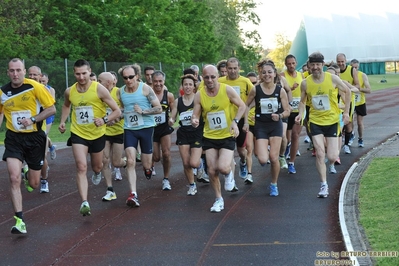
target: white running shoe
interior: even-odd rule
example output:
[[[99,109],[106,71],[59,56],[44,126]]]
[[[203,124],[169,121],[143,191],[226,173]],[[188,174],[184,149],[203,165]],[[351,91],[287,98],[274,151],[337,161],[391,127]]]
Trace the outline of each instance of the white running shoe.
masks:
[[[152,176],[155,176],[156,174],[155,167],[152,167]]]
[[[102,176],[101,172],[97,174],[95,173],[93,173],[92,177],[92,181],[94,185],[97,185],[101,182]]]
[[[329,173],[332,174],[336,174],[337,172],[335,168],[334,164],[330,164],[329,167]]]
[[[40,194],[41,193],[49,193],[49,189],[48,182],[46,179],[45,179],[41,180]]]
[[[224,189],[229,192],[233,192],[238,191],[238,187],[237,189],[235,181],[234,178],[234,176],[232,171],[231,170],[229,174],[224,176],[225,178]]]
[[[348,145],[344,145],[343,147],[345,154],[351,154],[351,151]]]
[[[189,191],[188,189],[187,194],[188,196],[192,196],[196,195],[197,191],[197,187],[195,183],[193,185],[189,185]]]
[[[162,190],[171,190],[171,186],[169,180],[164,178],[162,182]]]
[[[122,176],[120,170],[120,168],[114,168],[115,175],[114,180],[118,181],[122,180]]]
[[[116,193],[108,190],[106,191],[106,195],[102,197],[102,201],[107,201],[116,200],[117,198]]]
[[[325,185],[321,185],[320,192],[319,190],[318,197],[320,198],[324,198],[328,197],[329,193],[328,190],[328,186],[327,184]]]
[[[217,213],[223,210],[224,208],[224,202],[223,198],[218,198],[220,199],[216,199],[213,205],[210,209],[211,212],[215,212]]]

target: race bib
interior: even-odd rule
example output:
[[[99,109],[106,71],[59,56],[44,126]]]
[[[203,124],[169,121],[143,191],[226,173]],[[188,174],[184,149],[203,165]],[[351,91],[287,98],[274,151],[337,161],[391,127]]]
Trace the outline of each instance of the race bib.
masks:
[[[328,95],[315,95],[317,96],[312,96],[312,105],[315,110],[326,111],[326,110],[330,110],[330,103]]]
[[[106,109],[106,114],[107,118],[112,112],[112,109],[108,107]]]
[[[240,86],[232,86],[233,88],[240,97]]]
[[[80,107],[75,107],[75,112],[77,123],[77,124],[81,125],[85,125],[91,123],[93,123],[94,119],[94,115],[93,108],[92,106],[78,106]]]
[[[191,118],[193,111],[191,110],[188,111],[180,113],[179,118],[182,125],[183,126],[191,126]]]
[[[165,123],[167,121],[165,120],[166,114],[164,110],[161,114],[158,114],[154,115],[155,121],[157,125]]]
[[[359,93],[355,93],[355,103],[357,103],[361,102],[361,94]]]
[[[262,98],[264,99],[260,99],[261,114],[270,114],[274,113],[278,111],[278,102],[277,98]]]
[[[136,112],[132,111],[126,112],[125,110],[124,114],[125,122],[126,123],[128,127],[132,128],[139,127],[144,125],[143,116],[140,114]]]
[[[220,130],[226,128],[227,128],[227,122],[226,118],[225,113],[224,111],[221,111],[217,112],[211,112],[207,113],[207,119],[209,124],[209,128],[212,130]]]
[[[291,107],[292,105],[292,110],[293,112],[297,112],[299,111],[298,107],[299,108],[300,97],[293,97],[292,103]]]
[[[25,118],[30,118],[31,116],[31,112],[28,110],[24,110],[20,111],[17,111],[11,112],[11,117],[13,126],[16,131],[20,131],[33,130],[33,125],[27,126],[29,127],[25,127],[21,124],[21,120],[22,120]]]

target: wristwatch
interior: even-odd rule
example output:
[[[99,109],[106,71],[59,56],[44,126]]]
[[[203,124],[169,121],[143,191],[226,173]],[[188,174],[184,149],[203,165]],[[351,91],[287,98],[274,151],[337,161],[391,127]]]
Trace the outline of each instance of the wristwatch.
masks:
[[[239,120],[238,119],[233,119],[233,120],[238,126]]]
[[[36,122],[36,118],[34,117],[30,117],[30,119],[34,125]]]
[[[107,123],[108,122],[108,118],[109,117],[105,116],[103,118],[104,123]]]

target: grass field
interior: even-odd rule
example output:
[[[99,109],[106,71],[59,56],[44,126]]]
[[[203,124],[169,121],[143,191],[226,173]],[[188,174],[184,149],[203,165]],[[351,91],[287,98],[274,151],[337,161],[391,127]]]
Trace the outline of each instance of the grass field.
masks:
[[[373,251],[399,251],[399,244],[398,240],[399,228],[399,218],[398,214],[399,208],[399,187],[397,166],[399,163],[399,157],[387,158],[375,158],[370,165],[362,177],[360,182],[359,197],[360,223],[364,228],[368,239]],[[399,258],[393,258],[375,258],[378,266],[384,266],[399,265]]]

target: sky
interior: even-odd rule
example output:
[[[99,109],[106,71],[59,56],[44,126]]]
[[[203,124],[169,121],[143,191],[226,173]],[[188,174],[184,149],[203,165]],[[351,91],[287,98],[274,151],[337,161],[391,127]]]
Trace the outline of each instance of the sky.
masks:
[[[374,14],[378,14],[392,7],[392,2],[389,0],[367,1],[361,0],[335,0],[331,1],[309,0],[286,0],[282,1],[268,0],[264,0],[259,3],[258,7],[255,11],[261,20],[260,26],[256,27],[262,38],[262,46],[265,48],[275,48],[275,34],[281,34],[287,36],[288,40],[293,41],[299,28],[304,13],[319,16],[329,16],[330,13],[345,14],[350,16],[357,12],[362,12]],[[253,25],[242,24],[243,29],[254,29]]]

